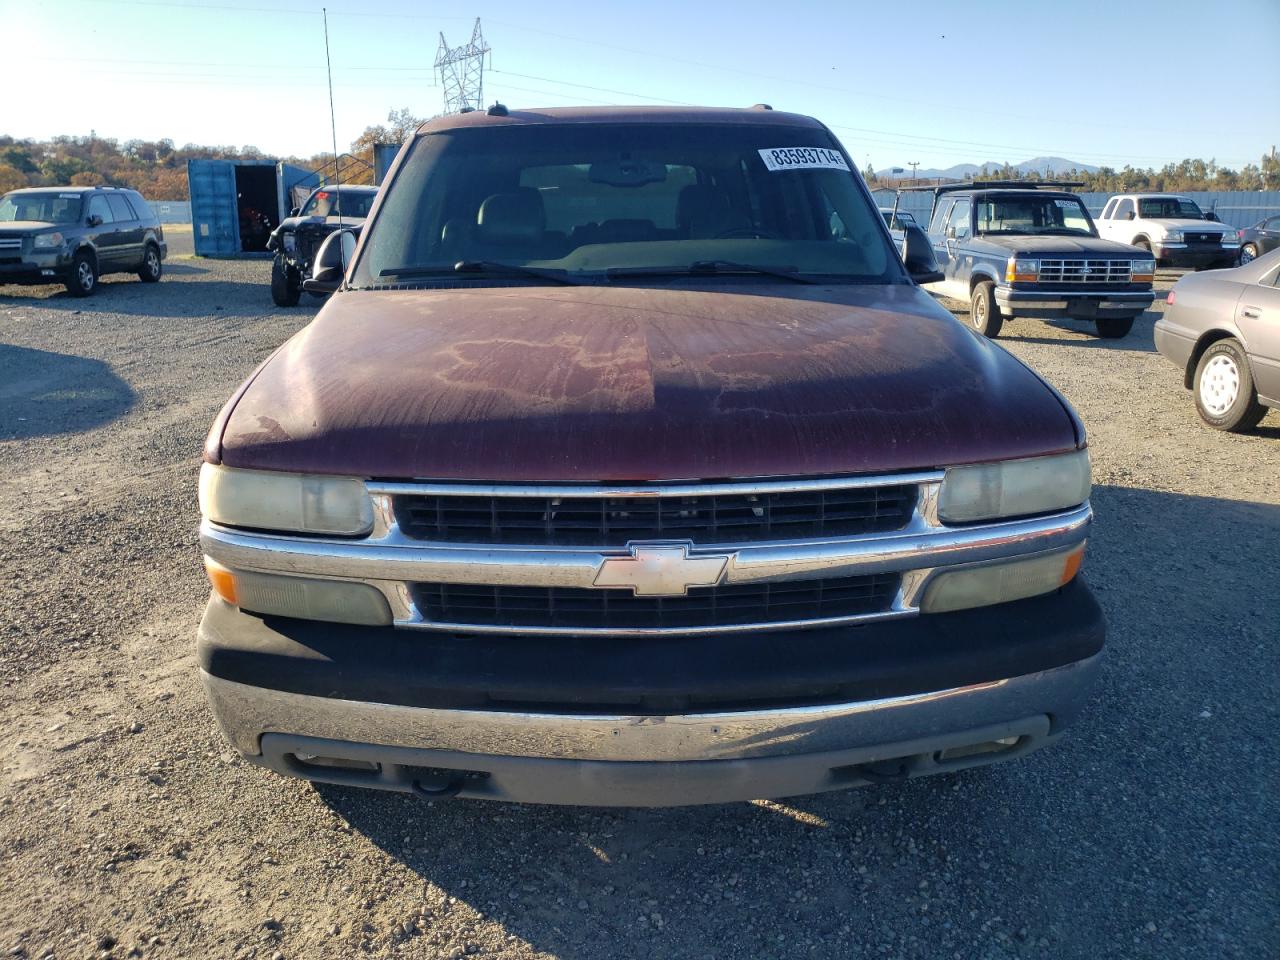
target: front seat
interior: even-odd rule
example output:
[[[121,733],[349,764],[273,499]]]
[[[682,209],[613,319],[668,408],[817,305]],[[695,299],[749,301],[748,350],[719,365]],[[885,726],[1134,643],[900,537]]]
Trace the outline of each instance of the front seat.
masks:
[[[478,209],[476,224],[476,237],[482,247],[494,250],[496,255],[509,257],[514,255],[535,256],[541,253],[540,246],[545,238],[545,210],[540,192],[534,188],[522,187],[513,192],[494,194],[485,199]]]

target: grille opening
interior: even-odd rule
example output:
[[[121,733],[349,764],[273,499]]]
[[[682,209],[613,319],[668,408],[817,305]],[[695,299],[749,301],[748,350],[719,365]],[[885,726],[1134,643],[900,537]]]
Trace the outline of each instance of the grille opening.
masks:
[[[521,587],[461,584],[421,583],[413,587],[418,608],[429,623],[517,628],[600,629],[678,629],[792,622],[873,614],[888,611],[899,589],[899,573],[833,578],[691,588],[686,596],[662,597],[638,597],[624,589]]]
[[[360,760],[317,755],[301,752],[296,752],[292,755],[300,763],[305,766],[319,767],[364,772],[377,772],[379,768],[377,763]]]
[[[868,534],[902,529],[909,521],[918,496],[914,483],[857,488],[742,494],[708,494],[696,496],[612,497],[536,497],[403,495],[395,496],[395,514],[402,532],[409,538],[441,542],[584,546],[617,546],[636,539],[686,539],[705,544]]]
[[[992,753],[1000,753],[1010,750],[1019,745],[1023,738],[1016,736],[1012,736],[993,740],[945,749],[937,752],[935,756],[936,762],[941,763]]]

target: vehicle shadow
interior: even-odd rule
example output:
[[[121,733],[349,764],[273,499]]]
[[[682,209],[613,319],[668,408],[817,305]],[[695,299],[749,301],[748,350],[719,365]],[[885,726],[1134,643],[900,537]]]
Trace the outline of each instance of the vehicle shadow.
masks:
[[[541,952],[563,958],[910,955],[915,956],[1164,957],[1172,944],[1206,944],[1211,929],[1242,949],[1272,942],[1274,907],[1263,878],[1280,808],[1273,790],[1280,768],[1271,740],[1275,717],[1275,624],[1280,618],[1274,572],[1280,565],[1280,506],[1100,484],[1092,497],[1097,515],[1085,571],[1109,621],[1108,647],[1095,697],[1079,723],[1054,747],[1006,764],[911,782],[786,800],[664,810],[539,807],[477,801],[434,801],[321,785],[316,788],[323,801],[380,849],[453,899],[424,910],[419,927],[395,940],[426,934],[441,911],[473,910]],[[1120,896],[1098,898],[1098,883],[1137,877]]]
[[[78,432],[101,426],[122,416],[131,408],[136,398],[133,390],[103,361],[0,343],[0,441]]]
[[[1122,338],[1109,339],[1097,336],[1092,322],[1083,320],[1015,318],[1006,321],[997,339],[997,343],[1004,340],[1047,345],[1154,353],[1154,323],[1159,317],[1159,313],[1147,311],[1136,319],[1130,333]],[[953,301],[941,303],[961,322],[968,324],[968,307]],[[1041,324],[1060,332],[1077,335],[1070,339],[1037,335],[1035,331]]]

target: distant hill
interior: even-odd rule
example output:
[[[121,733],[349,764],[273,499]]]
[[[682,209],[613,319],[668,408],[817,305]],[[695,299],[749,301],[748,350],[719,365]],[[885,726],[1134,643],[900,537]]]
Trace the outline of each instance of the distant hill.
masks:
[[[1043,173],[1047,171],[1053,175],[1067,173],[1074,169],[1081,172],[1096,173],[1100,167],[1058,157],[1038,157],[1010,166],[1019,173]],[[928,179],[959,179],[981,174],[985,171],[988,175],[998,173],[1005,165],[1001,162],[988,162],[984,164],[959,164],[945,169],[927,168],[919,169],[915,174],[917,178]],[[905,173],[895,177],[910,177],[910,166],[898,164],[894,166],[903,166]],[[882,175],[887,176],[890,167],[883,170]]]

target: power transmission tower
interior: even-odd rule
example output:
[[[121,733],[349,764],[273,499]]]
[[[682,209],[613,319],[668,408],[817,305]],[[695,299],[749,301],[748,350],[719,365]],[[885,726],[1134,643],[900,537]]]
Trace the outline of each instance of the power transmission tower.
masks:
[[[455,113],[470,109],[480,109],[483,104],[483,80],[484,58],[490,51],[482,35],[480,18],[477,18],[469,44],[453,48],[449,47],[442,32],[434,66],[438,73],[444,94],[445,113]]]

